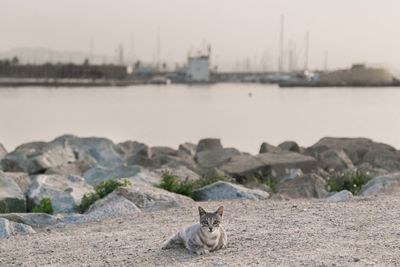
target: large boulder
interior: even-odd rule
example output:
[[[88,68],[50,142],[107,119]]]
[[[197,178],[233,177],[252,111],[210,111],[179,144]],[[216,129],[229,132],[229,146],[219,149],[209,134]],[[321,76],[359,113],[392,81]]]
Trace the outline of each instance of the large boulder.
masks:
[[[111,141],[105,138],[99,138],[93,137],[85,138],[81,138],[71,135],[64,135],[48,143],[42,142],[37,142],[25,144],[18,147],[12,152],[7,155],[1,162],[3,170],[8,171],[18,171],[27,172],[31,174],[36,174],[45,173],[47,169],[55,168],[69,164],[76,161],[81,161],[86,162],[90,165],[100,164],[105,165],[118,165],[124,163],[125,159],[123,149],[115,144]],[[62,169],[66,167],[59,167]]]
[[[302,176],[291,179],[286,180],[278,184],[277,193],[292,198],[323,198],[329,195],[326,190],[326,181],[318,175],[314,174],[308,174],[303,176]]]
[[[336,171],[340,171],[348,169],[353,169],[354,167],[353,163],[352,162],[347,155],[343,150],[331,149],[330,149],[318,154],[318,163],[319,167],[326,171],[332,172]]]
[[[49,174],[68,175],[83,176],[83,175],[87,170],[91,168],[91,164],[88,162],[84,160],[76,160],[78,161],[63,163],[62,165],[54,166],[50,166],[50,167],[46,169],[45,174]]]
[[[317,161],[312,157],[292,152],[284,151],[279,152],[272,152],[259,154],[255,156],[249,155],[240,155],[233,157],[226,163],[221,166],[220,169],[235,178],[240,182],[242,182],[253,177],[260,177],[258,178],[267,177],[278,180],[288,175],[291,169],[300,169],[304,173],[308,173],[317,167]]]
[[[400,172],[395,172],[397,173],[392,173],[387,175],[379,176],[374,178],[369,181],[364,185],[362,187],[359,193],[359,195],[363,196],[367,196],[386,193],[392,193],[396,191],[400,191]]]
[[[350,191],[346,190],[342,190],[342,191],[334,193],[334,194],[326,198],[325,199],[326,202],[330,202],[334,203],[339,202],[343,202],[349,200],[353,198],[353,194]]]
[[[128,180],[136,181],[140,181],[149,184],[157,184],[161,182],[161,176],[162,172],[161,169],[154,170],[150,170],[137,165],[122,165],[117,167],[109,168],[99,165],[92,168],[85,172],[83,176],[88,184],[95,186],[106,180],[118,178],[125,178]]]
[[[78,204],[79,205],[84,194],[89,193],[94,191],[92,186],[86,183],[83,177],[75,176],[49,175],[38,175],[33,177],[33,180],[28,192],[28,197],[34,206],[35,205],[39,204],[40,200],[46,197],[51,199],[53,209],[55,213],[62,213],[73,212]]]
[[[4,159],[4,156],[8,153],[4,146],[0,143],[0,161],[3,157]]]
[[[43,227],[56,224],[60,222],[60,218],[56,216],[51,215],[44,213],[9,213],[5,214],[0,214],[0,218],[3,218],[16,223],[20,223],[34,227]]]
[[[220,149],[224,147],[222,145],[220,139],[212,138],[204,138],[206,139],[201,139],[198,143],[197,147],[196,152],[197,153],[208,150],[216,149]]]
[[[27,209],[26,204],[26,200],[25,196],[23,192],[14,179],[6,173],[0,171],[0,213],[21,212],[26,212]]]
[[[314,157],[318,158],[318,154],[332,149],[343,150],[351,160],[353,164],[357,166],[364,163],[370,163],[373,167],[385,169],[391,171],[400,170],[400,152],[394,148],[386,144],[378,143],[366,138],[335,138],[327,137],[322,139],[312,146],[306,149],[305,154],[314,156]]]
[[[219,181],[214,183],[196,190],[193,192],[196,199],[201,201],[216,200],[237,199],[241,199],[260,200],[269,198],[269,193],[265,191],[254,189],[250,189],[240,185],[227,182],[223,181]]]
[[[146,144],[135,141],[125,141],[127,142],[119,143],[118,146],[123,150],[125,157],[127,157],[135,155],[146,156],[144,157],[150,158],[151,156],[151,150]]]
[[[165,155],[174,156],[178,156],[179,151],[172,148],[164,146],[157,146],[155,147],[151,147],[151,153],[152,157],[157,157],[159,155]]]
[[[292,141],[286,141],[278,145],[279,148],[286,151],[296,152],[298,153],[300,152],[300,148],[296,142]]]
[[[33,227],[24,224],[12,222],[6,219],[2,218],[0,218],[0,239],[6,239],[12,236],[17,235],[23,235],[32,234],[36,232],[31,228]]]
[[[116,189],[115,191],[111,193],[104,198],[97,201],[93,204],[90,207],[85,213],[86,221],[93,221],[106,219],[111,218],[121,217],[133,214],[140,212],[140,209],[133,203],[120,194]]]
[[[215,149],[198,152],[195,157],[197,162],[201,168],[208,169],[215,168],[220,166],[231,159],[233,157],[242,154],[237,149],[233,148],[219,148]]]
[[[132,182],[129,186],[116,189],[116,193],[123,196],[134,204],[141,209],[148,210],[157,210],[184,206],[189,205],[193,205],[193,201],[191,198],[181,195],[177,194],[140,182]]]
[[[260,153],[276,152],[280,152],[282,149],[278,147],[276,147],[265,142],[263,142],[260,147],[259,153],[262,154]]]
[[[31,178],[28,173],[14,172],[6,172],[2,174],[5,175],[13,179],[21,190],[24,195],[26,195],[28,191],[31,184]],[[0,175],[1,177],[1,173],[0,171]]]
[[[119,146],[115,144],[110,140],[106,138],[90,137],[82,138],[71,135],[66,135],[58,138],[53,142],[57,141],[66,142],[70,146],[74,153],[77,160],[84,160],[88,162],[93,162],[94,164],[109,165],[118,165],[124,163],[124,150]]]
[[[16,148],[15,150],[8,154],[2,159],[1,164],[4,171],[15,172],[26,172],[32,174],[43,173],[47,168],[64,164],[66,162],[71,162],[75,160],[74,152],[68,145],[66,142],[62,142],[59,140],[50,143],[38,142],[34,142],[22,145]]]
[[[190,156],[193,157],[195,156],[197,148],[197,145],[196,145],[192,143],[187,142],[180,145],[179,146],[178,151],[182,153],[185,153]]]

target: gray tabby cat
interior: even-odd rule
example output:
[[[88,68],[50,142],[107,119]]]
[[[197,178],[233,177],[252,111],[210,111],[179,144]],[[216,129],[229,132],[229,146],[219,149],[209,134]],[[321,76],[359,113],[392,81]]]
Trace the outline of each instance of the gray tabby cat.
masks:
[[[199,207],[200,223],[198,224],[194,224],[180,231],[163,244],[162,250],[184,245],[190,252],[200,255],[205,254],[226,247],[227,241],[227,236],[225,231],[221,224],[222,222],[223,210],[223,206],[220,206],[216,212],[206,212],[203,208]]]

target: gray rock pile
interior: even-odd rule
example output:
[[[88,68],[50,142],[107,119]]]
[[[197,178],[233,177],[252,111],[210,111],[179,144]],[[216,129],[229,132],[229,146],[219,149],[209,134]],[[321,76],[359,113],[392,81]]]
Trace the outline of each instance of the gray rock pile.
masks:
[[[256,200],[265,200],[269,198],[319,198],[329,202],[347,201],[358,195],[366,196],[400,191],[400,152],[391,146],[363,138],[324,138],[308,148],[303,148],[293,141],[287,141],[275,146],[265,142],[261,145],[259,154],[252,155],[231,147],[224,147],[219,139],[211,138],[202,139],[196,144],[187,142],[180,145],[177,149],[160,146],[152,147],[136,141],[128,141],[117,144],[106,138],[83,138],[71,135],[65,135],[48,142],[35,142],[23,144],[9,153],[0,143],[0,196],[1,230],[5,238],[20,233],[30,233],[29,229],[18,224],[36,227],[61,223],[75,223],[93,221],[122,216],[134,216],[141,211],[151,211],[188,205],[192,205],[193,200],[185,196],[175,194],[156,187],[162,180],[162,175],[166,171],[178,177],[180,183],[195,183],[206,177],[232,177],[229,181],[219,181],[197,189],[192,194],[199,200],[247,199]],[[76,214],[76,207],[81,202],[83,195],[94,191],[94,187],[102,182],[116,178],[129,180],[131,185],[117,189],[106,197],[94,203],[85,214]],[[55,215],[25,213],[46,197],[50,198]],[[327,192],[333,188],[340,192]]]

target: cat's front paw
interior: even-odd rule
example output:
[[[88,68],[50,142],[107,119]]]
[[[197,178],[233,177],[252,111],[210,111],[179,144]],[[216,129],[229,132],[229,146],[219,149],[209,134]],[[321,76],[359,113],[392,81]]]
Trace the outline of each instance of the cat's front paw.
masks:
[[[198,255],[204,255],[209,253],[209,251],[204,249],[200,249],[202,250],[197,250],[196,253]]]

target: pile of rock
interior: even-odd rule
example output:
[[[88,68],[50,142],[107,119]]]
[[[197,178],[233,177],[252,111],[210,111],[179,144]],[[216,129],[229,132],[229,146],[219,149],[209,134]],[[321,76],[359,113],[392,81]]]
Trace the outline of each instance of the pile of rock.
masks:
[[[8,236],[19,232],[24,233],[32,232],[27,228],[21,228],[20,224],[36,227],[49,224],[83,222],[105,219],[110,217],[132,215],[144,210],[154,210],[189,205],[193,200],[155,187],[161,180],[162,173],[167,169],[182,180],[196,181],[204,176],[232,176],[236,183],[221,181],[196,190],[194,194],[198,200],[242,199],[263,200],[271,198],[322,198],[330,202],[345,201],[353,197],[350,191],[328,192],[327,183],[344,172],[359,170],[369,175],[371,179],[358,193],[363,196],[397,190],[400,186],[400,152],[388,145],[374,142],[363,138],[323,138],[311,147],[304,148],[292,141],[285,142],[275,147],[267,143],[261,144],[260,153],[256,155],[241,152],[237,149],[224,147],[219,139],[210,138],[201,140],[197,144],[183,143],[176,149],[165,147],[150,147],[140,142],[130,141],[117,144],[106,138],[82,138],[66,134],[50,142],[34,142],[21,145],[9,154],[0,143],[0,213],[6,214],[0,223],[7,234],[0,232],[0,236]],[[75,214],[75,208],[81,201],[83,195],[94,191],[94,186],[102,182],[114,178],[124,178],[130,180],[131,186],[120,188],[96,203],[84,214]],[[40,202],[43,197],[51,198],[55,216],[39,214],[23,214]]]

